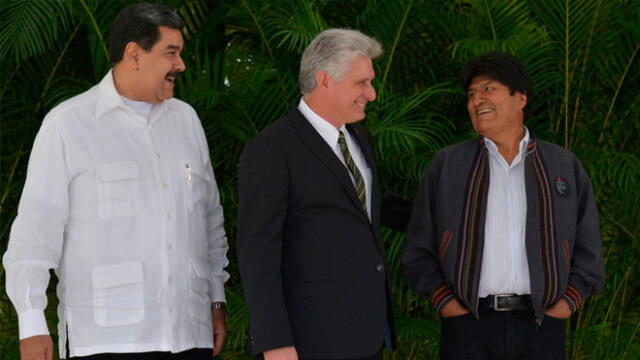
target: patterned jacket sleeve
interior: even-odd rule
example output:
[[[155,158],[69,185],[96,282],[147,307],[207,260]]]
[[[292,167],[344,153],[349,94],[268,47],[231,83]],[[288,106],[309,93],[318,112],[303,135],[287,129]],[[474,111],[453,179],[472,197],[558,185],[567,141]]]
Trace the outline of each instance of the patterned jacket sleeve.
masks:
[[[434,203],[436,198],[435,194],[438,190],[439,173],[443,162],[443,154],[439,153],[433,160],[426,172],[416,196],[406,235],[406,241],[402,256],[402,273],[411,288],[419,295],[430,299],[439,312],[454,296],[452,290],[446,285],[441,266],[438,260],[437,228],[435,223],[434,210],[439,205]]]
[[[568,302],[573,312],[580,308],[586,298],[602,290],[604,286],[604,269],[600,237],[598,214],[591,183],[584,169],[578,160],[574,157],[577,183],[578,199],[578,215],[574,246],[571,258],[571,265],[567,290],[563,296]]]

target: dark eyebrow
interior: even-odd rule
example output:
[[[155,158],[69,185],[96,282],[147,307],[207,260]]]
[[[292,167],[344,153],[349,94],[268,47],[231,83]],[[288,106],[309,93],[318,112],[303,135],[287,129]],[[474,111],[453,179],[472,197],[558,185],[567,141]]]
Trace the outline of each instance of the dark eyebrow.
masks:
[[[181,47],[177,45],[169,45],[165,48],[168,50],[181,50]]]
[[[480,84],[479,87],[483,87],[487,85],[495,83],[495,81],[493,80],[489,80]],[[470,87],[466,90],[469,91],[475,89],[477,89],[471,86],[468,86]]]

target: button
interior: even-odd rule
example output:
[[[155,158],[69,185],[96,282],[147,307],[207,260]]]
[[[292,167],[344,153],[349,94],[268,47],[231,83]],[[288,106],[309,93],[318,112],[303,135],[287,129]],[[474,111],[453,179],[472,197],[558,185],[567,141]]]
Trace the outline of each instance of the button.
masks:
[[[172,277],[169,277],[168,280],[169,283],[172,283]]]
[[[170,244],[168,244],[167,247],[168,250],[172,250],[172,245]]]
[[[172,218],[170,214],[166,214],[168,215],[166,216],[168,220],[171,220]]]
[[[163,182],[162,185],[164,188],[168,188],[166,187],[168,186],[166,182]]]
[[[384,268],[382,264],[378,264],[376,267],[376,269],[378,272],[382,272]]]
[[[156,152],[157,159],[158,158],[160,158],[161,157],[159,152]]]
[[[171,313],[173,312],[173,308],[171,306],[169,309],[170,314]]]

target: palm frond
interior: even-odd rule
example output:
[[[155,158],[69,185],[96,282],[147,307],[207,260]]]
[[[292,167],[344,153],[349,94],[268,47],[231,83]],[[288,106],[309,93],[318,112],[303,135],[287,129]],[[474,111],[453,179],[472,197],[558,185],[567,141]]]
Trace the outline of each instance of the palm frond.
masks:
[[[0,29],[0,58],[11,58],[18,61],[41,54],[51,47],[55,41],[69,30],[72,20],[70,16],[70,1],[44,1],[13,0],[2,2],[0,11],[3,15],[3,25]]]

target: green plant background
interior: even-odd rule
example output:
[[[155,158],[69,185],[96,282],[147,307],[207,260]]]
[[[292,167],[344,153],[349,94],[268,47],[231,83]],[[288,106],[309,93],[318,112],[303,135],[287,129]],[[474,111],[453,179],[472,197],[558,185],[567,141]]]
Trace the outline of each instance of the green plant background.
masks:
[[[525,124],[539,137],[562,145],[578,155],[592,179],[599,209],[607,276],[605,292],[591,298],[569,322],[568,354],[571,359],[640,359],[640,288],[638,284],[640,220],[640,0],[261,0],[166,0],[186,21],[184,57],[188,70],[179,77],[176,96],[195,106],[205,128],[226,215],[226,227],[231,247],[227,294],[231,313],[228,340],[221,359],[249,359],[244,350],[244,329],[248,320],[234,254],[237,206],[236,191],[238,158],[244,144],[272,121],[286,113],[298,99],[297,73],[302,50],[318,32],[328,27],[356,28],[380,40],[386,52],[376,63],[378,101],[369,105],[366,126],[373,132],[383,185],[411,199],[426,167],[437,149],[475,136],[469,124],[465,106],[465,95],[459,85],[460,72],[470,57],[492,50],[512,52],[524,62],[536,84],[536,116]],[[54,105],[95,85],[109,69],[105,40],[114,15],[130,1],[66,0],[0,0],[0,206],[0,253],[4,253],[24,181],[30,149],[43,117]],[[437,359],[439,322],[431,305],[411,294],[398,271],[403,235],[384,229],[398,316],[399,349],[386,359]],[[0,359],[18,359],[17,316],[5,293],[4,270],[0,266]],[[54,284],[50,285],[48,314],[51,330],[56,329]]]

